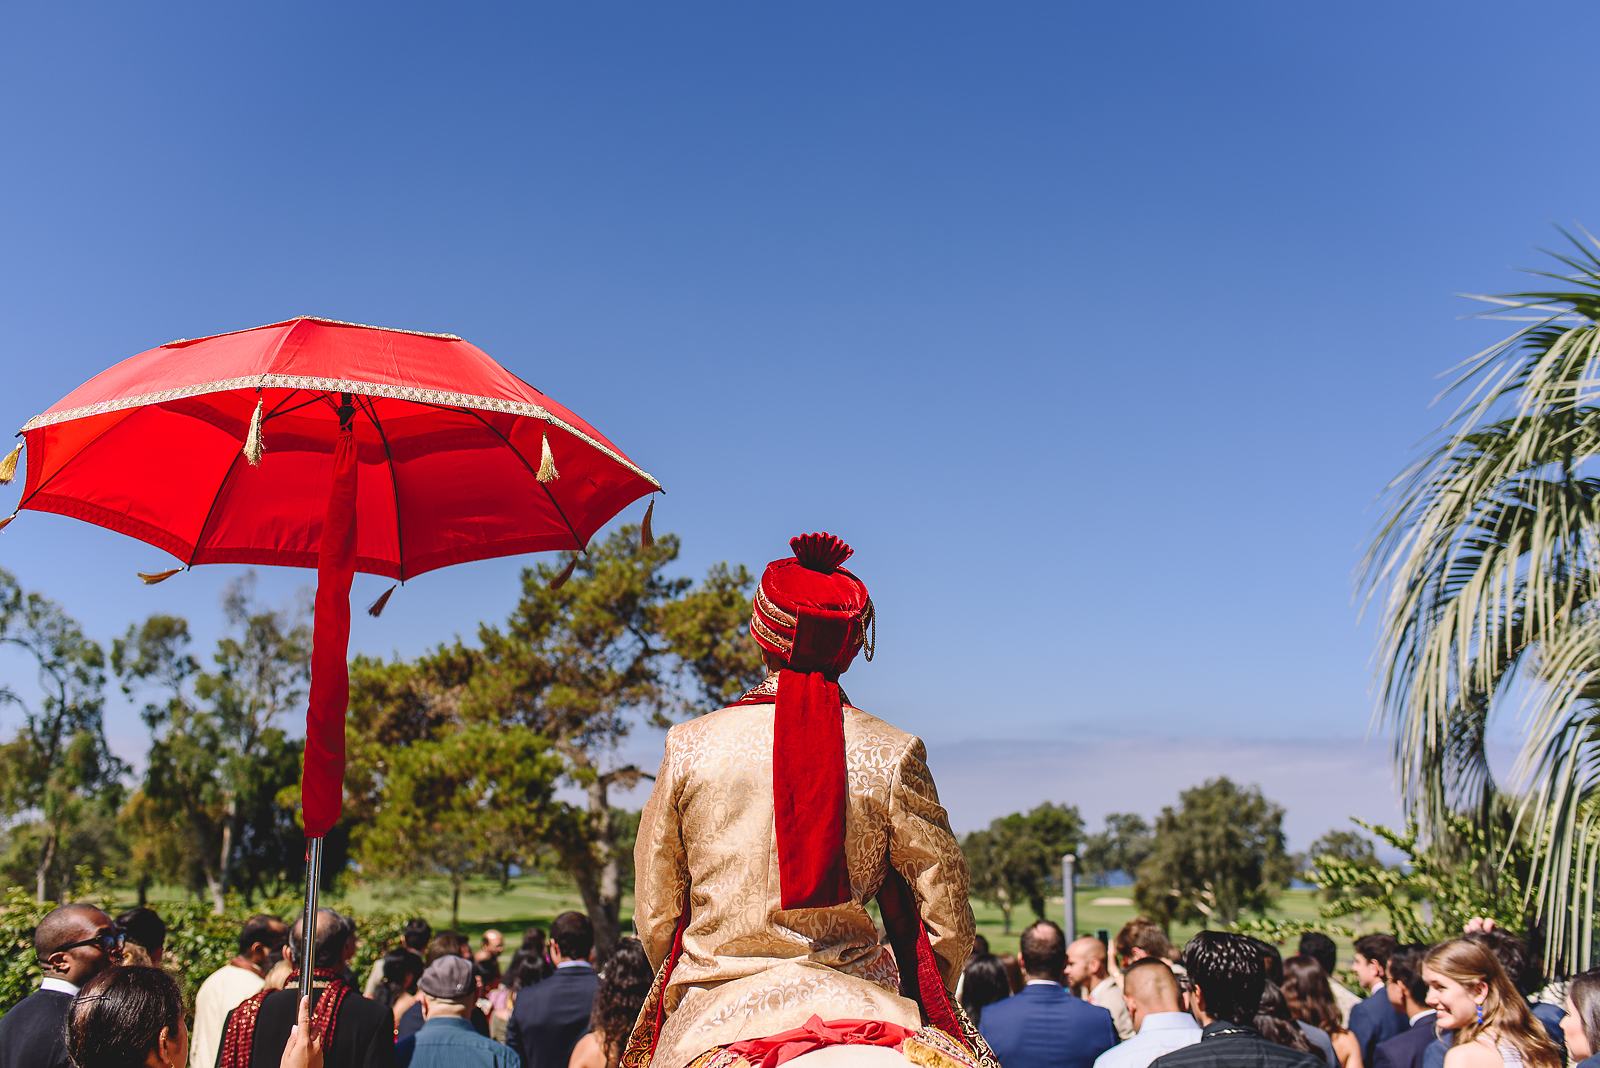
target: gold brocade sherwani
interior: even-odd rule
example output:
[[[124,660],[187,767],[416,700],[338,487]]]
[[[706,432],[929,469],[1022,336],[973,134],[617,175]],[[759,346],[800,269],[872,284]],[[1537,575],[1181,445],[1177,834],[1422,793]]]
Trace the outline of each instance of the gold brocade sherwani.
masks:
[[[864,903],[876,896],[891,864],[913,889],[946,989],[952,992],[970,951],[974,932],[967,867],[935,791],[921,740],[847,704],[843,711],[848,789],[845,846],[852,896],[844,905],[783,911],[780,900],[772,786],[774,703],[734,705],[670,730],[661,769],[642,816],[637,842],[635,924],[651,963],[659,973],[671,951],[678,922],[689,905],[681,954],[660,996],[666,1017],[652,1064],[656,1068],[680,1068],[709,1049],[798,1027],[814,1014],[830,1019],[880,1019],[916,1029],[921,1023],[917,1004],[900,996],[896,965]],[[775,693],[775,676],[756,694]]]

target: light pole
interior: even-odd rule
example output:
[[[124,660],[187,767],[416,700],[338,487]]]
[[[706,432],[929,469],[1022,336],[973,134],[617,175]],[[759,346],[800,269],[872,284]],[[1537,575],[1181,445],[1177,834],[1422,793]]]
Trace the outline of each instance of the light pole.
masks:
[[[1063,925],[1067,943],[1072,942],[1076,937],[1076,915],[1075,882],[1076,856],[1071,852],[1062,857],[1062,875],[1064,904]]]

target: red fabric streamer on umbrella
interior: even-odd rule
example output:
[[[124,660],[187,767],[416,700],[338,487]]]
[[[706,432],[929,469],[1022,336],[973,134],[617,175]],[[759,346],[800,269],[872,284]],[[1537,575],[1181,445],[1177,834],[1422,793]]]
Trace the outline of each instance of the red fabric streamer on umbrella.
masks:
[[[334,453],[334,467],[321,541],[315,599],[311,675],[302,776],[302,815],[307,837],[323,837],[337,821],[342,809],[342,786],[345,763],[345,714],[349,700],[348,645],[351,618],[350,595],[355,562],[357,470],[353,430],[347,425],[340,429]]]

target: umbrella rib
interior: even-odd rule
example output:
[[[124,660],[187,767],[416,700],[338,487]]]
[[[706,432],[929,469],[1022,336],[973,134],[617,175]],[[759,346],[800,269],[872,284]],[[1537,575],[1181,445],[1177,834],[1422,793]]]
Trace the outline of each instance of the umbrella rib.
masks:
[[[538,480],[537,470],[522,454],[506,435],[483,418],[481,414],[471,409],[437,405],[424,402],[425,406],[439,408],[443,410],[461,412],[472,416],[498,437],[517,458],[543,491],[573,537],[577,551],[586,552],[586,547],[560,505],[546,484]]]
[[[186,563],[186,567],[194,567],[194,557],[197,556],[223,490],[237,468],[238,462],[245,456],[242,447],[234,456],[218,485],[203,522],[197,533],[190,558]],[[263,422],[278,414],[284,403],[298,391],[293,391],[286,395],[270,413],[264,413]],[[313,397],[313,402],[319,398]]]
[[[399,580],[403,583],[405,579],[403,531],[401,517],[400,495],[397,475],[389,442],[376,413],[375,406],[370,397],[362,396],[363,409],[377,431],[383,446],[391,479],[394,499]]]

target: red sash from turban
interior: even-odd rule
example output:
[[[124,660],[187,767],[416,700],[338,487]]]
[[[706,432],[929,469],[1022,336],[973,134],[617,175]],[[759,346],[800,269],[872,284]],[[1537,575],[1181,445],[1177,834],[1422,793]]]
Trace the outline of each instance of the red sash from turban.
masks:
[[[850,901],[851,891],[844,855],[846,783],[842,703],[838,680],[863,645],[874,613],[864,582],[840,566],[853,552],[848,545],[831,534],[806,534],[790,540],[795,556],[768,564],[755,595],[750,631],[758,644],[786,662],[779,675],[776,699],[773,768],[775,817],[782,909],[825,907]]]

